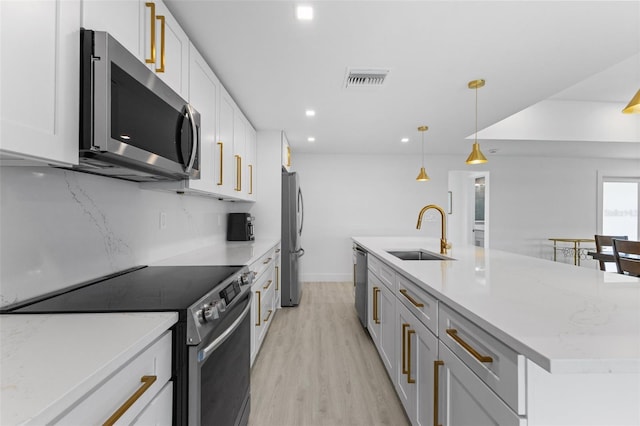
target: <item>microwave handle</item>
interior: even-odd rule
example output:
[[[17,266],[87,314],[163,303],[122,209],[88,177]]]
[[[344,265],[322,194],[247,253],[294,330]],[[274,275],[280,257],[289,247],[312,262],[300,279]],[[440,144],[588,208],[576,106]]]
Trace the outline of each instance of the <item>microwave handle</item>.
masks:
[[[193,109],[189,103],[184,107],[186,107],[187,115],[192,127],[192,132],[194,136],[194,142],[192,146],[192,150],[190,158],[185,170],[188,174],[193,167],[198,149],[199,141],[199,136],[193,114]]]

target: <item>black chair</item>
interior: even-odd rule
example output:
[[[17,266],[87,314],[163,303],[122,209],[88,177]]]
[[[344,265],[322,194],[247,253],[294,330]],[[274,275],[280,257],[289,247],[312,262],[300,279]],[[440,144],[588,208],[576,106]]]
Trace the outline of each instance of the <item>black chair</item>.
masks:
[[[613,246],[612,239],[624,240],[628,240],[628,236],[618,236],[598,235],[594,235],[596,251],[599,255],[603,253],[613,255]],[[600,270],[606,271],[605,264],[609,261],[601,259],[597,259],[599,260]],[[615,262],[612,256],[611,264]]]
[[[640,276],[640,241],[634,241],[613,239],[613,251],[618,271],[618,273],[636,276]]]

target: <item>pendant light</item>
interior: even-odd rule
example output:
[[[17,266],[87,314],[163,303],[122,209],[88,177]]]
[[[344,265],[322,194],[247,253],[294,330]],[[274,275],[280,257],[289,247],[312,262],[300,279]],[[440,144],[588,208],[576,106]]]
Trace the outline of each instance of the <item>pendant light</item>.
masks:
[[[622,110],[622,113],[629,114],[636,113],[640,113],[640,88],[635,95],[631,100],[627,106]]]
[[[485,163],[488,161],[481,151],[480,152],[480,147],[477,141],[477,131],[478,114],[477,89],[483,87],[485,84],[485,80],[479,79],[477,80],[473,80],[468,83],[468,87],[471,89],[475,89],[476,93],[475,112],[475,131],[474,142],[471,154],[469,156],[466,161],[467,164],[478,164]]]
[[[428,130],[428,126],[422,126],[418,127],[418,129],[422,134],[422,166],[420,170],[419,174],[416,179],[418,181],[429,181],[430,179],[425,170],[424,163],[424,132]]]

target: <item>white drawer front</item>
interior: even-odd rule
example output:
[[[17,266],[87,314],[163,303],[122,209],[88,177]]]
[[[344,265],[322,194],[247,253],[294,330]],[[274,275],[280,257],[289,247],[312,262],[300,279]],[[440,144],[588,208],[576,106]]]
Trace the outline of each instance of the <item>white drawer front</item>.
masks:
[[[399,274],[397,276],[397,290],[396,295],[398,299],[404,305],[432,332],[437,336],[438,334],[438,304],[436,299],[427,293],[414,283]]]
[[[250,271],[254,273],[254,280],[260,279],[262,275],[269,267],[275,263],[276,251],[280,248],[274,248],[265,254],[259,259],[250,265],[249,266]]]
[[[172,424],[173,411],[172,407],[173,401],[173,382],[169,381],[160,392],[134,421],[132,424],[138,426],[154,425],[155,426],[171,426]]]
[[[367,257],[368,269],[378,277],[386,287],[393,291],[395,290],[396,273],[394,269],[388,266],[384,263],[375,257],[370,254]]]
[[[134,358],[77,404],[63,417],[56,422],[63,425],[102,424],[121,408],[135,393],[145,385],[142,378],[149,382],[148,377],[157,377],[142,395],[122,414],[115,424],[122,425],[130,424],[154,398],[171,378],[171,332],[167,331],[164,335]]]
[[[522,415],[526,414],[525,403],[525,379],[525,358],[503,343],[445,305],[440,302],[439,307],[439,339],[451,349],[473,372],[506,402],[517,414]]]
[[[381,262],[375,257],[370,254],[367,257],[367,261],[368,269],[372,272],[378,276],[380,275],[379,269],[380,271]]]

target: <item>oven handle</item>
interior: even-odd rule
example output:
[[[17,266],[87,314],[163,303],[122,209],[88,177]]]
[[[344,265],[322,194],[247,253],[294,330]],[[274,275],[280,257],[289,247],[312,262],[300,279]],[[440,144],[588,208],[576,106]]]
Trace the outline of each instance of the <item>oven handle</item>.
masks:
[[[214,351],[228,339],[231,335],[240,325],[249,312],[251,307],[251,303],[252,293],[248,293],[247,305],[244,309],[240,315],[225,331],[206,347],[199,352],[198,357],[198,361],[201,362],[207,359],[210,354]]]

